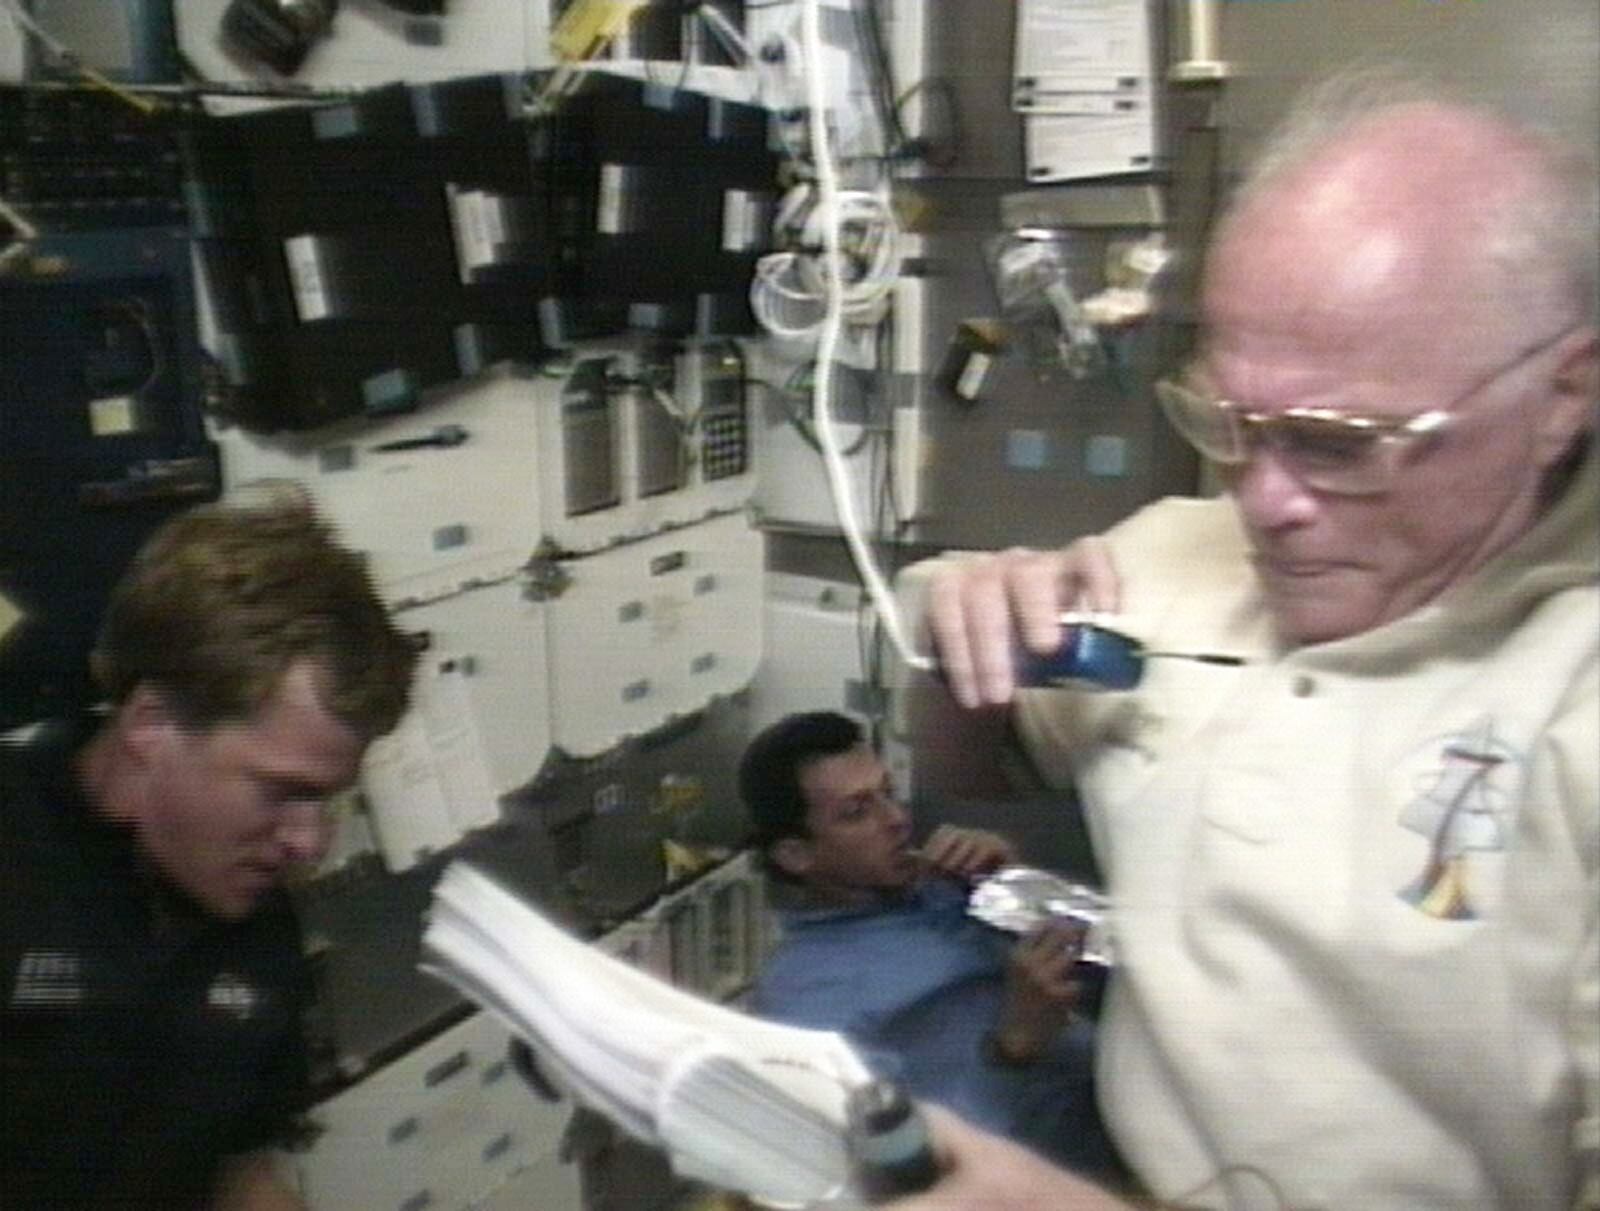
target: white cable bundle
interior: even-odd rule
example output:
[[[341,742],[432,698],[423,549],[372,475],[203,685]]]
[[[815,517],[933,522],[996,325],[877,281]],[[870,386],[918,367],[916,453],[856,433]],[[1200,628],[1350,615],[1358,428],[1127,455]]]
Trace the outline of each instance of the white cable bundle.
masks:
[[[751,289],[751,304],[757,320],[767,332],[777,337],[795,340],[814,340],[826,314],[826,301],[803,279],[799,255],[786,251],[765,255],[758,260]]]
[[[785,198],[774,221],[775,237],[790,248],[764,256],[758,263],[751,293],[752,308],[764,328],[776,336],[793,339],[815,339],[821,330],[828,306],[830,258],[823,253],[828,243],[825,208],[818,204],[817,190],[809,184],[793,188]],[[883,318],[898,269],[899,227],[886,191],[844,190],[837,194],[836,236],[841,267],[840,318],[847,324],[874,324]]]
[[[839,525],[886,636],[909,668],[933,668],[932,658],[915,651],[892,596],[866,544],[830,411],[835,358],[845,326],[869,327],[884,319],[899,271],[899,225],[894,213],[886,177],[875,190],[840,189],[824,80],[820,0],[800,0],[798,41],[785,37],[768,73],[769,96],[802,83],[808,148],[790,151],[802,159],[807,149],[814,180],[789,191],[774,222],[774,236],[783,249],[760,259],[749,292],[757,321],[773,336],[815,343],[812,389],[812,422]]]
[[[821,274],[826,312],[818,328],[812,391],[812,417],[834,506],[846,543],[886,636],[909,668],[932,669],[933,659],[916,651],[889,589],[868,548],[852,498],[848,475],[832,422],[831,401],[835,354],[851,301],[842,273]],[[830,147],[821,75],[812,71],[807,79],[810,143],[816,175],[817,213],[823,238],[820,260],[837,265],[842,257],[843,196]],[[802,40],[810,60],[816,61],[821,45],[820,0],[803,0],[801,11]],[[885,289],[891,288],[898,269],[898,249],[892,245],[883,251],[887,266]],[[884,233],[892,243],[899,233],[886,199],[881,208],[890,225]]]

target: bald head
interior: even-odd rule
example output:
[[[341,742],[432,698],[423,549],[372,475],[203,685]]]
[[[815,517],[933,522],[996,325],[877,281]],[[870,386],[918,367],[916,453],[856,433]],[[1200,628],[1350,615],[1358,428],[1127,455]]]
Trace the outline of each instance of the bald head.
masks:
[[[1592,169],[1542,138],[1488,113],[1436,100],[1408,99],[1351,113],[1318,113],[1315,98],[1265,152],[1218,231],[1208,263],[1209,302],[1234,294],[1238,275],[1267,273],[1278,291],[1297,283],[1311,302],[1353,313],[1385,314],[1397,309],[1456,334],[1463,343],[1528,339],[1561,322],[1593,322],[1595,303],[1595,201]]]
[[[1297,643],[1342,639],[1402,617],[1462,582],[1524,534],[1540,516],[1591,429],[1600,365],[1593,316],[1595,222],[1581,189],[1545,141],[1491,115],[1435,100],[1408,98],[1325,123],[1274,147],[1220,226],[1209,255],[1201,296],[1207,329],[1200,367],[1209,390],[1260,419],[1310,412],[1371,425],[1408,426],[1429,415],[1425,438],[1378,447],[1369,457],[1390,472],[1370,491],[1340,491],[1317,481],[1317,464],[1302,445],[1258,445],[1224,474],[1251,541],[1268,605],[1284,638]]]

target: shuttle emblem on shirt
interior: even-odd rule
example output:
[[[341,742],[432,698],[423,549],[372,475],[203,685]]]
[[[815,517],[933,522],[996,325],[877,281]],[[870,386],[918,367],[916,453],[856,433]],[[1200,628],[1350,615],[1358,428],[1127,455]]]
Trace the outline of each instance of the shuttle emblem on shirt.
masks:
[[[1506,844],[1504,812],[1510,799],[1508,779],[1520,765],[1519,755],[1495,736],[1493,719],[1485,716],[1463,731],[1429,743],[1437,748],[1432,768],[1421,777],[1418,793],[1402,809],[1399,823],[1429,840],[1429,854],[1422,873],[1399,892],[1400,897],[1426,914],[1443,920],[1470,920],[1478,917],[1471,884],[1469,854],[1504,851]]]
[[[244,978],[229,972],[222,972],[215,978],[208,991],[207,1002],[211,1009],[234,1017],[242,1021],[250,1019],[255,1013],[261,998],[260,993],[256,986]]]
[[[10,1001],[12,1008],[61,1008],[79,1005],[83,998],[83,979],[79,954],[71,951],[50,949],[36,949],[24,952],[19,963]]]

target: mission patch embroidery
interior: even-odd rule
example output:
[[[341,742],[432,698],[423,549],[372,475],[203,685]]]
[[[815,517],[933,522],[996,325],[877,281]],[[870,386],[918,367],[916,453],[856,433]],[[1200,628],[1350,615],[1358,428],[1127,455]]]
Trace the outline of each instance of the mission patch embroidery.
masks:
[[[1479,916],[1473,900],[1468,857],[1475,852],[1500,852],[1506,848],[1505,810],[1510,799],[1509,780],[1520,767],[1520,756],[1495,736],[1493,719],[1487,715],[1462,732],[1432,742],[1439,745],[1435,767],[1424,775],[1420,791],[1402,810],[1399,823],[1429,839],[1430,847],[1427,863],[1419,876],[1399,892],[1400,897],[1426,914],[1443,920],[1471,920]]]
[[[260,993],[254,985],[241,977],[228,972],[220,972],[209,988],[207,998],[208,1006],[214,1010],[229,1014],[243,1021],[253,1016],[260,1000]]]
[[[74,952],[59,950],[30,950],[21,956],[10,1002],[13,1008],[45,1008],[77,1005],[84,999],[80,956]]]

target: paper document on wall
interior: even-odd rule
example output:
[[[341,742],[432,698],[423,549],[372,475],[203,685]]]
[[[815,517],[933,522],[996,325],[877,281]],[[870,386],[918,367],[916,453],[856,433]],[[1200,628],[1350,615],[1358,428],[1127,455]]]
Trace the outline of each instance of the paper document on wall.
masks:
[[[445,793],[435,769],[423,722],[415,712],[408,712],[392,732],[371,742],[362,762],[361,789],[369,808],[374,834],[387,869],[400,872],[457,841],[460,832],[452,821]]]
[[[1148,0],[1020,0],[1017,17],[1012,99],[1013,108],[1024,115],[1025,172],[1031,181],[1048,182],[1150,170],[1154,164],[1156,131],[1150,13]]]
[[[393,732],[372,742],[363,761],[361,788],[370,808],[374,832],[386,866],[396,873],[451,845],[471,830],[499,819],[499,803],[467,685],[472,661],[461,657],[435,657],[424,663],[413,682],[411,708]]]
[[[1049,111],[1058,99],[1082,93],[1114,94],[1131,91],[1150,78],[1151,56],[1149,0],[1019,0],[1014,58],[1014,103],[1017,108]]]
[[[1024,148],[1027,177],[1034,182],[1053,182],[1152,170],[1154,163],[1154,125],[1148,106],[1133,114],[1096,117],[1059,115],[1034,115],[1025,119]]]
[[[493,1013],[533,1048],[542,1070],[578,1100],[647,1144],[664,1149],[679,1174],[777,1205],[853,1205],[845,1128],[847,1095],[872,1077],[842,1036],[762,1021],[678,989],[574,937],[477,869],[459,860],[446,869],[436,888],[423,938],[423,966]]]
[[[434,663],[431,676],[419,678],[419,702],[433,759],[453,823],[461,833],[497,821],[500,814],[487,754],[468,689],[473,664],[468,657],[442,659]]]

